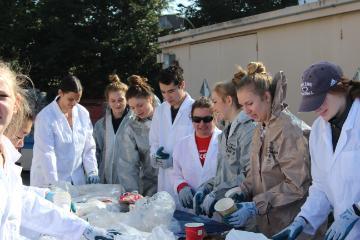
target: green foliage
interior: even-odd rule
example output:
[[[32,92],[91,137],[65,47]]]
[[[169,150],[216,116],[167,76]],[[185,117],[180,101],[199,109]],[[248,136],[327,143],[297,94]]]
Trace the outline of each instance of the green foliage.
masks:
[[[167,5],[168,0],[80,0],[76,1],[64,0],[1,0],[0,5],[0,57],[7,61],[16,61],[25,66],[25,72],[28,71],[36,86],[44,91],[55,90],[56,79],[69,72],[73,73],[80,78],[85,88],[85,95],[90,98],[102,97],[103,89],[108,82],[108,74],[116,70],[118,74],[123,80],[133,73],[151,77],[159,68],[156,62],[156,55],[159,51],[157,43],[157,38],[159,34],[158,19],[162,11]]]
[[[179,4],[179,11],[193,23],[197,28],[208,25],[214,24],[231,20],[244,17],[274,10],[298,4],[298,0],[224,0],[220,1],[216,0],[193,0],[193,4],[187,7]],[[187,27],[190,28],[190,27],[187,23]]]

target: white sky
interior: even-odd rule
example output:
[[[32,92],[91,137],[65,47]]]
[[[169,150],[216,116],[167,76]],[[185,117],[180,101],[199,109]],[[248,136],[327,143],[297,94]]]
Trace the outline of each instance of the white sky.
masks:
[[[170,5],[169,9],[168,9],[164,11],[163,10],[163,14],[170,14],[177,13],[176,8],[177,10],[177,5],[181,3],[182,4],[185,6],[187,6],[191,4],[193,2],[190,0],[174,0]]]

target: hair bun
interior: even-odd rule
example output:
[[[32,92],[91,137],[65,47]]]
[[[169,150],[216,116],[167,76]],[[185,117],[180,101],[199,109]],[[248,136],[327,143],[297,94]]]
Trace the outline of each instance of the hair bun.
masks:
[[[267,73],[266,72],[266,69],[263,63],[259,62],[250,62],[247,66],[248,75],[252,75],[256,73],[263,74]]]
[[[238,68],[238,72],[234,74],[234,75],[232,80],[233,84],[237,85],[244,76],[246,76],[247,72],[246,74],[246,71],[239,66]]]
[[[131,75],[131,76],[127,78],[128,84],[131,86],[141,86],[148,82],[148,79],[144,77],[142,77],[138,75]]]
[[[113,83],[120,83],[121,81],[121,80],[117,74],[110,74],[109,77],[109,81]]]

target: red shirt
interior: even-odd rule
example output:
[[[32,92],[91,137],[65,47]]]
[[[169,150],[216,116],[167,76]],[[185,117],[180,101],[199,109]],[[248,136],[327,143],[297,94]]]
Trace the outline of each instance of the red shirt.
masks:
[[[195,135],[195,140],[199,154],[200,161],[203,167],[205,161],[206,155],[212,136],[207,137],[203,138],[199,137]]]

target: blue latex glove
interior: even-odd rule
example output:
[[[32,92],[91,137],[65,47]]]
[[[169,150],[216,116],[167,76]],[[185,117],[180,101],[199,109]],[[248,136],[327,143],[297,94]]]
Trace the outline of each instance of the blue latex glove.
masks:
[[[96,174],[89,174],[89,176],[87,178],[87,184],[96,184],[100,183],[100,179],[98,175]]]
[[[209,184],[205,184],[198,188],[194,196],[193,201],[193,209],[196,215],[205,214],[202,210],[201,205],[203,202],[206,196],[206,195],[210,193],[212,189],[212,186]]]
[[[354,210],[355,209],[353,208],[357,206],[353,206],[344,211],[339,217],[339,218],[334,221],[331,226],[328,230],[325,236],[325,240],[341,240],[345,239],[348,234],[351,230],[356,222],[359,220],[360,216],[358,216]]]
[[[186,186],[182,188],[178,194],[181,205],[185,208],[189,208],[192,209],[193,205],[193,190],[188,186]]]
[[[238,210],[231,214],[231,215],[224,217],[224,222],[236,228],[243,227],[245,226],[248,220],[249,219],[254,216],[258,214],[258,210],[256,206],[255,202],[245,202],[241,203],[237,203],[236,205]]]
[[[155,157],[155,165],[158,167],[165,169],[169,168],[173,166],[173,162],[172,158],[169,153],[164,152],[164,147],[160,147],[157,151]]]
[[[106,230],[104,229],[91,226],[90,226],[86,228],[83,234],[84,237],[88,240],[113,240],[116,235],[120,235],[122,234],[115,230]]]
[[[201,205],[202,212],[210,218],[212,218],[213,214],[215,211],[214,207],[216,202],[216,196],[214,192],[212,192],[207,195],[206,196],[202,204]]]
[[[55,202],[52,200],[54,199],[54,195],[57,193],[55,192],[50,191],[46,193],[45,198],[47,200],[51,202]],[[76,210],[76,205],[75,203],[71,201],[70,208],[71,212],[72,212],[76,213],[77,209]]]
[[[281,231],[273,236],[272,237],[273,240],[295,240],[301,233],[306,224],[306,222],[304,218],[299,216],[300,217],[296,217],[292,223]]]

